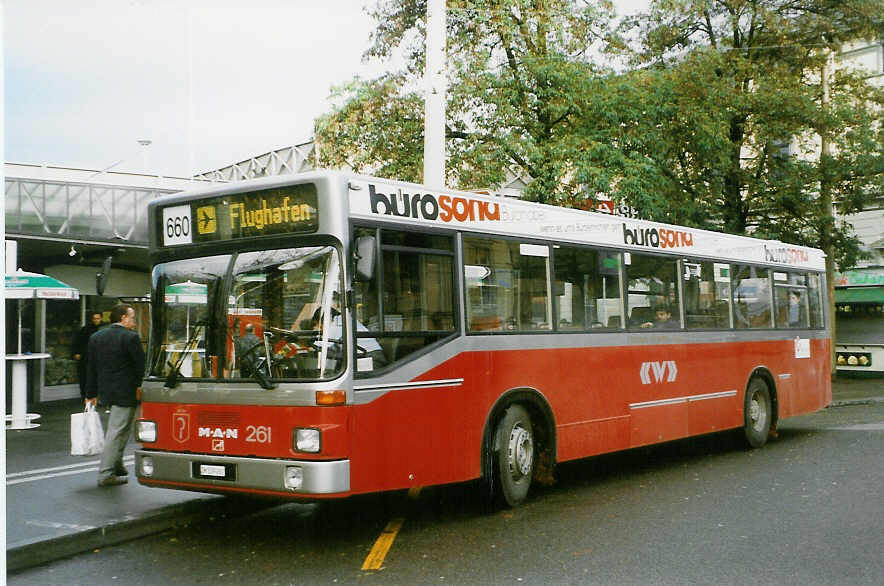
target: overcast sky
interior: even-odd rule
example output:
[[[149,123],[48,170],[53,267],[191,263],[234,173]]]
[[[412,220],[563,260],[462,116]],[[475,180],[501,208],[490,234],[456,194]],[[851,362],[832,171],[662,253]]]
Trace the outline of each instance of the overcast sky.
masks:
[[[102,169],[118,163],[113,169],[181,177],[217,168],[262,153],[311,139],[313,119],[329,109],[328,90],[357,76],[370,77],[382,71],[382,64],[367,64],[360,60],[375,24],[364,11],[365,0],[4,0],[5,122],[3,131],[6,161]],[[617,0],[621,13],[647,4],[647,0]],[[144,138],[153,142],[146,150],[137,143]]]

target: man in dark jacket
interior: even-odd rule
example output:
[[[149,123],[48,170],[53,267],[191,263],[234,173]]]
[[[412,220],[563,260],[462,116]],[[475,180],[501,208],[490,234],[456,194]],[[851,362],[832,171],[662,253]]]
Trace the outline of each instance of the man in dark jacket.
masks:
[[[88,312],[89,321],[79,329],[74,338],[71,351],[72,357],[77,363],[78,379],[80,390],[81,398],[85,399],[85,391],[87,379],[88,347],[89,338],[98,330],[101,323],[102,315],[99,311]]]
[[[126,484],[128,472],[122,462],[123,453],[130,435],[137,405],[140,399],[141,385],[145,367],[145,358],[139,335],[135,331],[136,322],[134,307],[122,303],[113,308],[110,315],[111,325],[93,334],[89,341],[88,348],[86,403],[95,404],[97,398],[105,405],[111,405],[111,411],[105,439],[105,448],[100,462],[98,486],[104,486]]]
[[[250,323],[245,326],[245,334],[236,340],[236,348],[237,356],[240,366],[240,376],[244,378],[252,376],[259,357],[263,354],[260,347],[261,343],[261,339],[256,336],[254,332],[255,329],[254,324]]]

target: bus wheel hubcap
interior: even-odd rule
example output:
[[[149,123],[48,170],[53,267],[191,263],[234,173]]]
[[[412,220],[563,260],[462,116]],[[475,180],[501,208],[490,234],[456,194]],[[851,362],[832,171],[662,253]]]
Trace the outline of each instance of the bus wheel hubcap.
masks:
[[[508,462],[511,474],[513,478],[517,478],[527,476],[531,470],[533,459],[533,442],[530,433],[520,425],[516,425],[511,432],[508,447]]]
[[[752,399],[750,405],[750,416],[754,430],[760,430],[764,422],[764,413],[761,407],[761,404],[756,394]]]

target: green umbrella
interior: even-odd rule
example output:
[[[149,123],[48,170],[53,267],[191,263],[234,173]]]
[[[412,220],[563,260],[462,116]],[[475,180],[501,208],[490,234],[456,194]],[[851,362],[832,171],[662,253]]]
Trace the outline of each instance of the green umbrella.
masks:
[[[190,304],[207,304],[207,285],[193,282],[188,279],[186,282],[171,284],[165,287],[164,292],[166,303],[175,303],[187,305],[185,333],[189,337],[190,335]]]
[[[50,276],[19,270],[14,273],[5,275],[5,288],[4,297],[8,299],[62,299],[75,300],[79,298],[78,290]]]
[[[20,269],[14,273],[5,275],[4,292],[4,299],[51,299],[74,300],[79,299],[79,291],[72,287],[52,277],[42,274],[27,272]],[[18,353],[21,353],[21,304],[19,300],[18,309]]]
[[[207,299],[207,287],[205,284],[195,283],[189,280],[188,281],[169,285],[165,287],[164,293],[166,297],[166,302],[171,303],[206,303]]]

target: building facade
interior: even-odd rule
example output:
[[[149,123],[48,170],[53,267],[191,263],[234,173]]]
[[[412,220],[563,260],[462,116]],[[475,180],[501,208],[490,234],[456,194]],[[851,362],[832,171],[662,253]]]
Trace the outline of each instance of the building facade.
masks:
[[[50,275],[78,289],[81,297],[77,301],[33,300],[6,303],[6,346],[9,352],[17,351],[18,302],[22,312],[22,352],[48,352],[50,358],[32,362],[29,367],[29,403],[80,396],[75,364],[71,356],[71,343],[87,312],[100,311],[107,315],[111,307],[121,299],[132,302],[138,310],[140,335],[146,340],[149,326],[149,305],[145,302],[150,289],[146,208],[149,200],[194,186],[198,182],[185,179],[40,165],[5,163],[5,240],[16,243],[4,247],[5,256],[14,255],[5,266],[14,266],[27,271]],[[98,295],[96,277],[109,268],[103,295]]]
[[[853,269],[835,275],[836,329],[836,360],[839,371],[859,373],[884,374],[884,194],[877,194],[877,198],[863,212],[843,218],[852,225],[866,255]],[[837,67],[853,69],[878,87],[884,87],[884,41],[854,43],[844,48],[836,59]]]

